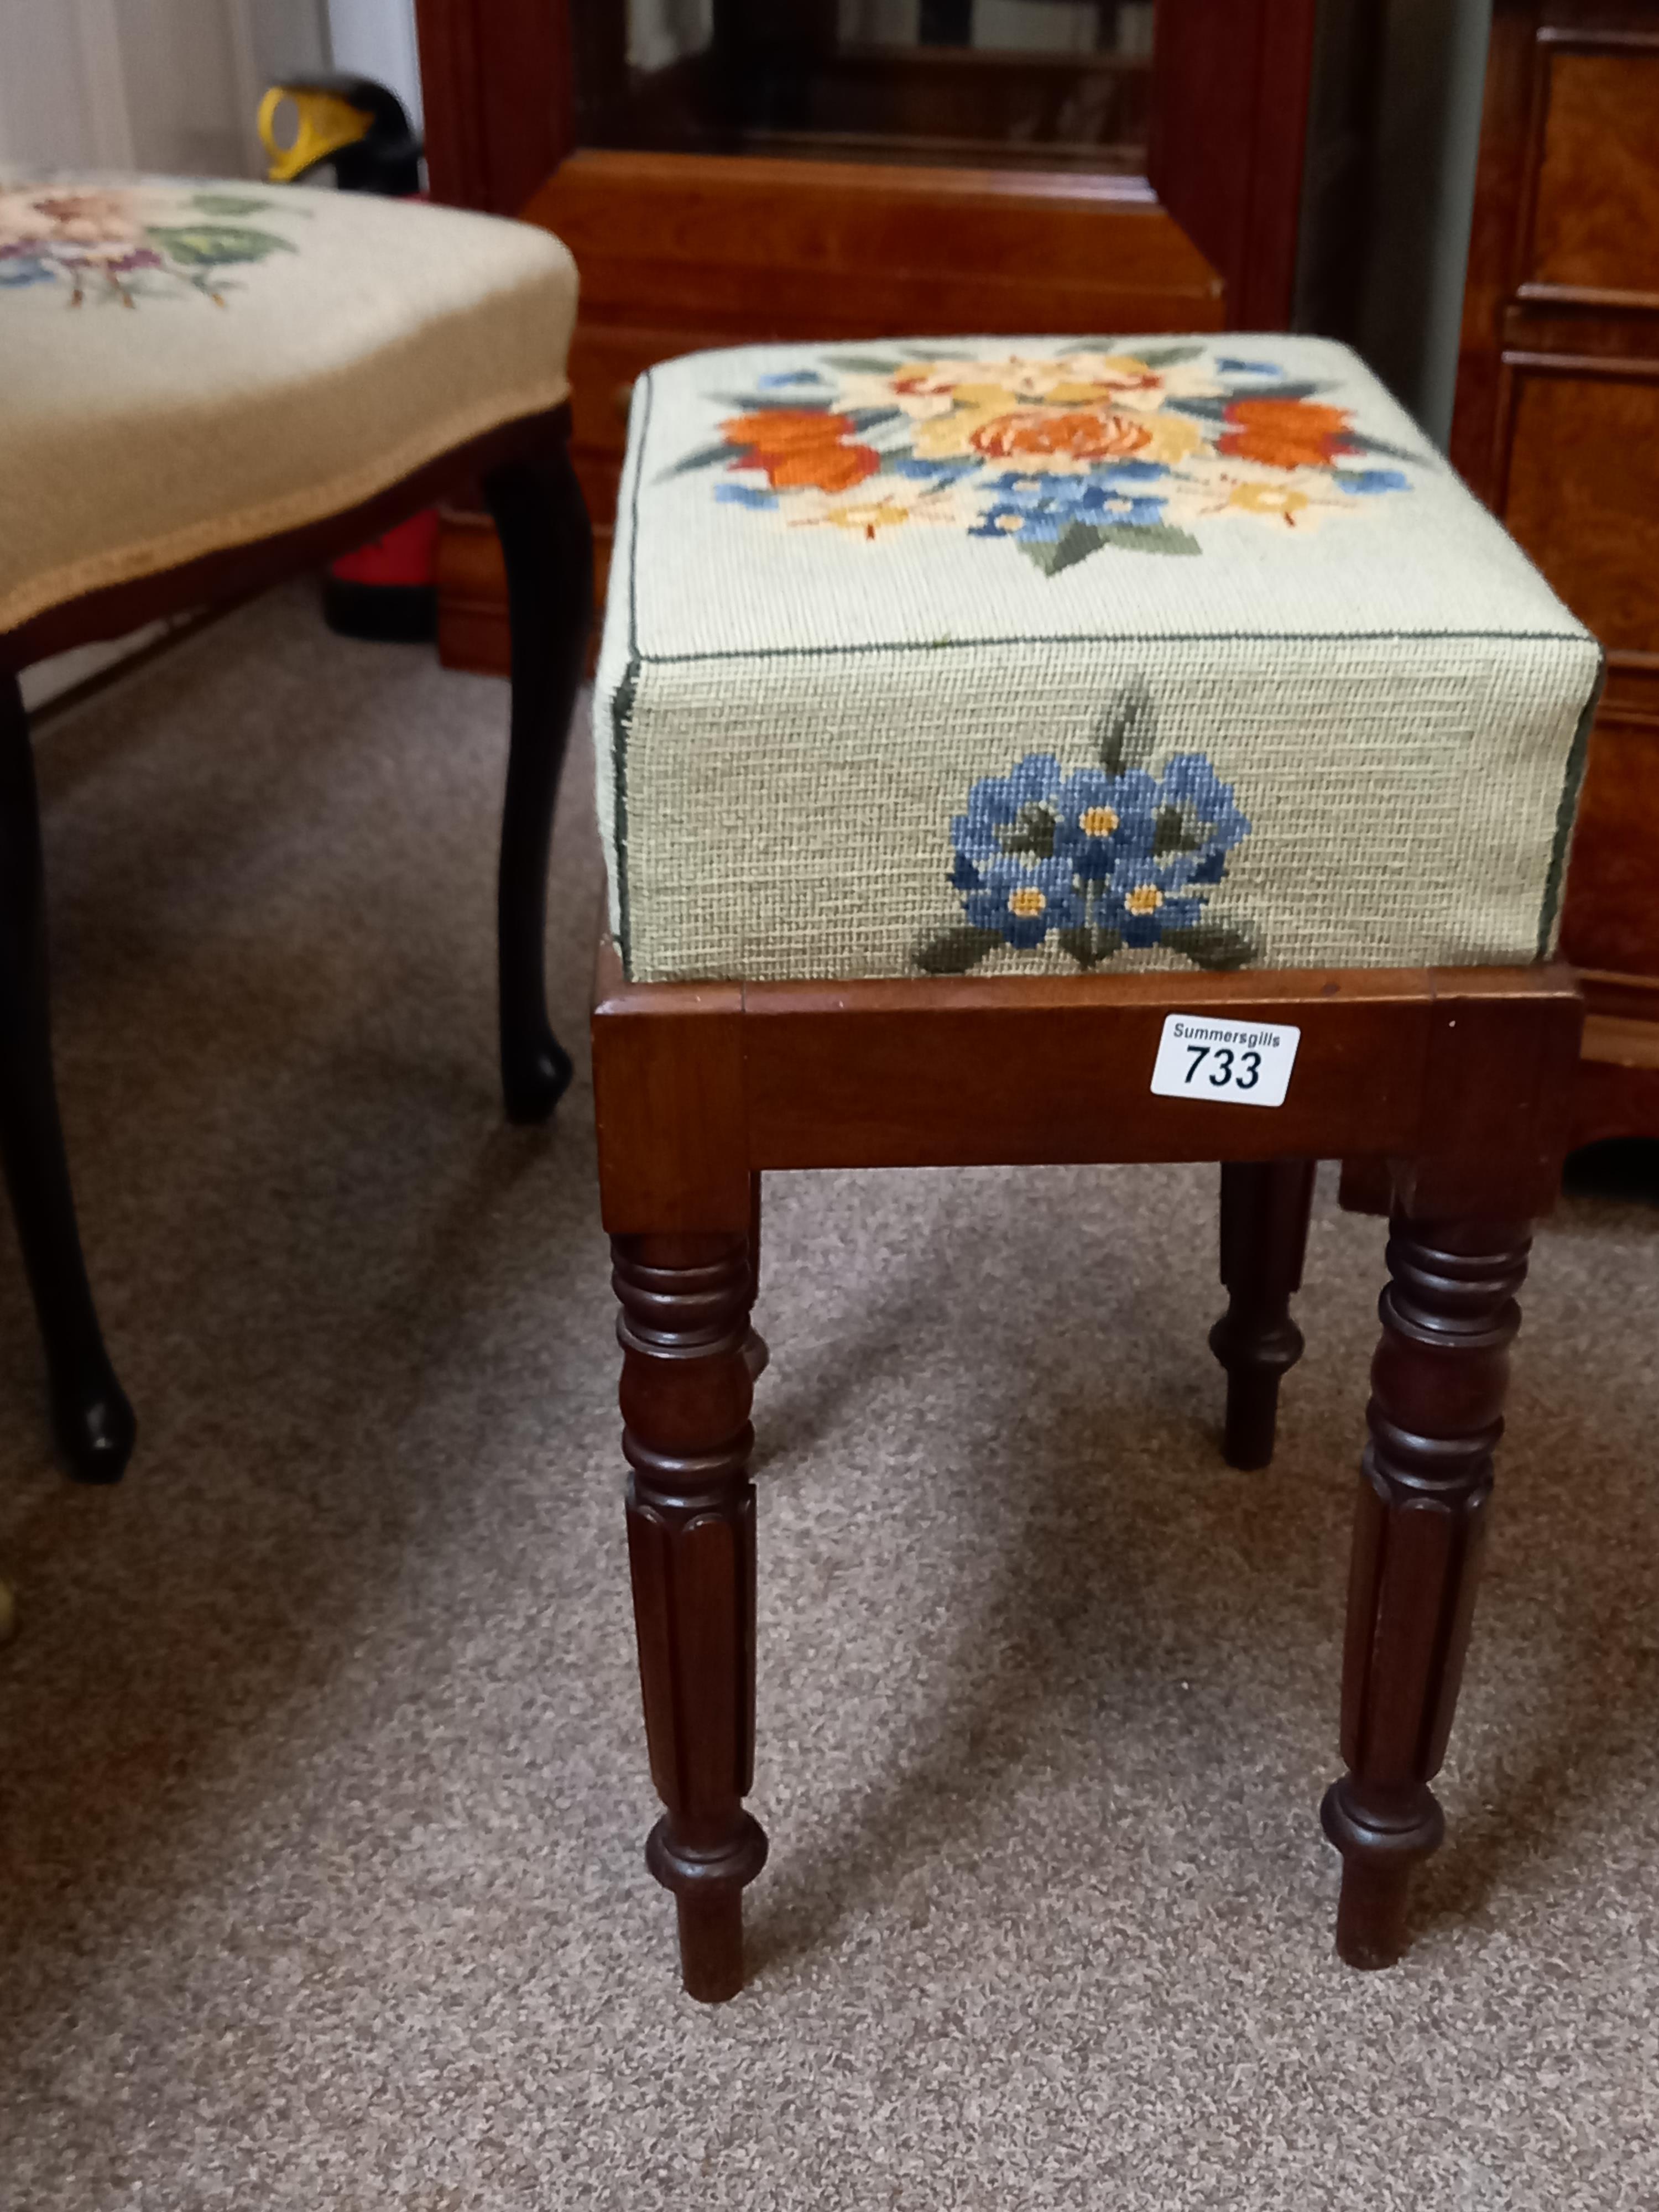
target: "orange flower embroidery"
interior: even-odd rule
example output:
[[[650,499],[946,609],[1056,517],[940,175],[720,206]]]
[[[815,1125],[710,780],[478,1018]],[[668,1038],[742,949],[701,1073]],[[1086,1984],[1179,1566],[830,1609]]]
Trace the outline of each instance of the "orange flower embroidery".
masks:
[[[1297,399],[1250,398],[1231,401],[1224,413],[1231,428],[1221,437],[1217,449],[1223,454],[1279,467],[1327,466],[1342,453],[1357,450],[1348,434],[1350,417],[1346,410]]]
[[[1062,455],[1079,459],[1120,458],[1133,454],[1151,442],[1151,433],[1146,423],[1123,413],[1066,408],[1063,409],[1028,409],[997,418],[972,433],[970,443],[980,453],[995,458],[1046,454]]]
[[[770,409],[725,421],[720,427],[726,442],[742,450],[733,466],[762,468],[775,489],[813,488],[828,492],[843,492],[878,471],[880,456],[870,447],[852,441],[855,426],[847,416],[803,410]]]

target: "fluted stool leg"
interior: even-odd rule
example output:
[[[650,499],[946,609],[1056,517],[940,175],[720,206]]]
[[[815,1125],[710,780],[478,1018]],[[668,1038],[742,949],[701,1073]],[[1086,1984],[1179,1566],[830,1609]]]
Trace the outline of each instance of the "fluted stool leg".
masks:
[[[1408,1875],[1441,1842],[1444,1819],[1429,1784],[1444,1760],[1469,1635],[1492,1470],[1530,1242],[1528,1224],[1516,1219],[1410,1220],[1396,1211],[1387,1254],[1391,1280],[1381,1297],[1382,1340],[1376,1355],[1354,1535],[1344,1666],[1341,1746],[1348,1771],[1325,1796],[1322,1824],[1345,1860],[1336,1940],[1340,1956],[1358,1968],[1389,1965],[1405,1947]]]
[[[1210,1332],[1209,1345],[1228,1376],[1224,1453],[1229,1465],[1246,1471],[1267,1467],[1273,1455],[1279,1384],[1304,1349],[1302,1333],[1289,1314],[1290,1297],[1300,1288],[1316,1163],[1304,1159],[1263,1163],[1225,1163],[1221,1170],[1221,1277],[1230,1296],[1228,1310]]]
[[[743,1983],[741,1892],[765,1864],[767,1838],[742,1802],[752,1783],[755,1696],[755,1496],[748,1474],[752,1379],[747,1350],[754,1268],[743,1236],[617,1237],[611,1240],[623,1362],[621,1396],[629,1479],[627,1512],[636,1629],[653,1781],[666,1809],[653,1831],[646,1851],[651,1872],[677,1897],[684,1986],[693,1997],[715,2002],[734,1996]]]

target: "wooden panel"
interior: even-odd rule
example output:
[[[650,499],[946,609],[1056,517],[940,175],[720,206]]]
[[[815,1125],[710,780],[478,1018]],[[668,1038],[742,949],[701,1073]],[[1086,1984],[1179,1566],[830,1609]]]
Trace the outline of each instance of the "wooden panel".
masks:
[[[569,245],[583,272],[583,316],[592,328],[658,330],[732,340],[992,331],[1220,328],[1224,299],[1220,276],[1140,183],[1122,178],[585,150],[564,163],[525,210]]]
[[[1535,0],[1495,0],[1488,52],[1474,203],[1461,329],[1459,365],[1449,452],[1454,465],[1477,495],[1495,508],[1499,505],[1498,397],[1504,317],[1512,290],[1516,235],[1527,199],[1529,129],[1540,55],[1534,35]]]
[[[1567,1026],[1575,1049],[1580,1007],[1563,970],[1545,973],[1396,971],[878,983],[747,986],[744,994],[751,1161],[757,1168],[1341,1156],[1451,1148],[1471,1158],[1493,1150],[1482,1115],[1503,1123],[1504,1155],[1539,1112],[1540,1036]],[[1163,1021],[1170,1011],[1299,1026],[1303,1034],[1289,1095],[1282,1107],[1256,1112],[1203,1100],[1152,1097],[1149,1085]],[[1505,1066],[1502,1096],[1494,1102],[1489,1069]],[[1431,1048],[1443,1080],[1427,1081]]]
[[[433,196],[446,204],[514,215],[574,142],[569,9],[560,0],[415,0],[424,108],[427,155]]]
[[[1230,327],[1246,330],[1287,328],[1292,307],[1309,95],[1317,9],[1315,0],[1158,0],[1149,172],[1162,203],[1220,271],[1227,287]]]
[[[1419,1197],[1443,1189],[1450,1209],[1510,1199],[1547,1211],[1559,1170],[1567,1079],[1578,1048],[1583,1000],[1566,969],[1057,977],[738,985],[627,985],[609,945],[602,951],[593,1029],[606,1224],[640,1230],[658,1212],[670,1228],[738,1221],[737,1150],[752,1169],[1391,1155]],[[1164,1019],[1171,1012],[1240,1023],[1295,1023],[1301,1040],[1286,1102],[1270,1110],[1151,1095],[1150,1080]]]
[[[1584,968],[1659,975],[1659,730],[1603,722],[1594,732],[1575,836],[1563,922],[1563,948],[1567,957]]]
[[[1659,652],[1659,361],[1612,366],[1589,360],[1506,356],[1505,368],[1510,386],[1508,483],[1503,512],[1507,525],[1563,598],[1611,650]]]
[[[1522,297],[1538,285],[1595,295],[1604,302],[1659,305],[1659,38],[1614,41],[1613,52],[1562,51],[1548,45],[1541,155],[1532,229],[1532,246]]]
[[[651,994],[633,990],[625,982],[609,939],[599,947],[592,1030],[596,1118],[605,1225],[611,1234],[728,1230],[748,1235],[754,1195],[747,1162],[741,985],[717,983],[687,985]]]
[[[1659,1067],[1624,1064],[1589,1055],[1580,1065],[1575,1089],[1570,1142],[1576,1146],[1613,1138],[1659,1136]],[[1587,1048],[1592,1041],[1590,1027],[1586,1025]],[[1659,1037],[1659,1026],[1651,1032]]]

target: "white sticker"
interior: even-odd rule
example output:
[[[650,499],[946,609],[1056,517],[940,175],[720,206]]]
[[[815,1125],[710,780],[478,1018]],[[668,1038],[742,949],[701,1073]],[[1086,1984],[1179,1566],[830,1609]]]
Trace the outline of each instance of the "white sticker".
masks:
[[[1165,1018],[1151,1085],[1152,1094],[1268,1107],[1280,1106],[1285,1100],[1299,1042],[1300,1029],[1291,1025],[1227,1022],[1193,1014],[1170,1014]]]

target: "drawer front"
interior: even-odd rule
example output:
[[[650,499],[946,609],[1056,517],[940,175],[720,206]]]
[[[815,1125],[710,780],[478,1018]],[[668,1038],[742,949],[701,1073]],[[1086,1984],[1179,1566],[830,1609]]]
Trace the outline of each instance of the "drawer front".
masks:
[[[1659,653],[1659,361],[1609,364],[1512,355],[1504,358],[1510,403],[1508,477],[1503,519],[1563,599],[1612,653]]]
[[[1574,841],[1563,926],[1563,951],[1581,967],[1659,977],[1659,721],[1649,727],[1604,721],[1594,732]]]
[[[1610,52],[1580,52],[1546,46],[1543,131],[1526,288],[1659,299],[1659,39],[1632,35]]]

